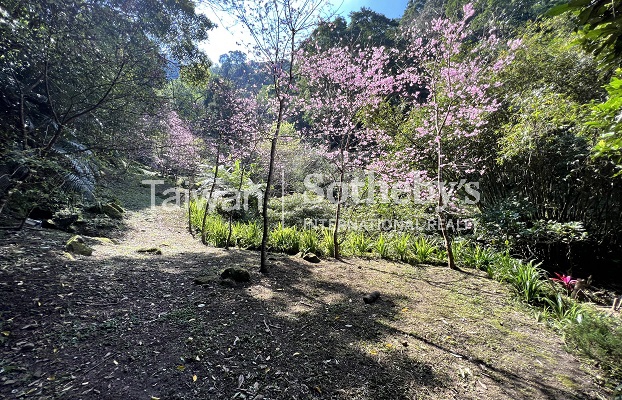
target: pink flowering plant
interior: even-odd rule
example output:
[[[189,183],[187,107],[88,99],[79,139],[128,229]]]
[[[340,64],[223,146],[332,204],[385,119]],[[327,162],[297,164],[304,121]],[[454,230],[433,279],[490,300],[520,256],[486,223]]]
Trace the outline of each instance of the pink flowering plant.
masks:
[[[377,162],[375,167],[389,177],[405,176],[414,170],[435,171],[436,191],[429,192],[436,197],[439,226],[445,241],[449,267],[455,268],[450,240],[445,228],[447,212],[455,210],[456,203],[444,196],[441,189],[446,176],[471,176],[486,172],[480,167],[482,160],[477,157],[477,137],[486,127],[488,116],[499,109],[501,105],[494,95],[494,89],[503,84],[498,78],[499,74],[512,60],[514,51],[520,46],[520,42],[513,41],[506,44],[509,51],[498,57],[494,51],[502,46],[500,40],[492,34],[473,43],[470,39],[474,34],[468,24],[474,14],[473,4],[463,6],[463,17],[455,22],[445,18],[432,19],[422,35],[413,28],[404,32],[408,48],[400,55],[401,66],[396,79],[409,114],[399,133],[386,138],[385,147],[391,155],[390,160]]]
[[[570,275],[561,274],[559,273],[555,273],[556,277],[550,278],[552,281],[557,282],[564,286],[564,287],[567,291],[571,291],[574,287],[574,286],[577,282],[577,280],[572,278]]]

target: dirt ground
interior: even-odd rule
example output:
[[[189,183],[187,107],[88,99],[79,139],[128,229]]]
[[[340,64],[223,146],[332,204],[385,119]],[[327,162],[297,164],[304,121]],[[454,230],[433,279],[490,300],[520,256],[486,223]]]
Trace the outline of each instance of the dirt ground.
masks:
[[[145,208],[126,199],[129,209],[124,228],[112,241],[85,237],[95,250],[92,256],[77,256],[71,261],[63,250],[69,234],[47,230],[27,230],[17,233],[5,232],[0,241],[0,398],[69,399],[518,399],[606,399],[608,394],[597,385],[597,371],[591,371],[565,350],[562,339],[556,332],[537,322],[530,313],[513,300],[505,287],[472,270],[462,273],[439,267],[398,264],[377,260],[324,261],[314,265],[293,257],[272,255],[269,275],[258,274],[258,253],[204,247],[185,230],[183,211]],[[222,269],[236,264],[251,270],[251,283],[241,287],[222,286],[216,277]],[[374,290],[381,291],[380,300],[370,305],[363,303],[362,296]],[[137,253],[138,248],[160,247],[162,255]],[[214,276],[213,282],[203,285],[193,284],[196,276]]]

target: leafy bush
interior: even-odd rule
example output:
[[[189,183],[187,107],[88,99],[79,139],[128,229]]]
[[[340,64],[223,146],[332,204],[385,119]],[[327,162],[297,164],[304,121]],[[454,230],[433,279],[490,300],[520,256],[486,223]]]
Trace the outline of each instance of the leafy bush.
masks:
[[[352,233],[348,235],[345,242],[347,251],[354,255],[358,256],[362,256],[367,255],[370,251],[372,243],[370,238],[363,232],[358,232],[356,233]]]
[[[333,230],[329,228],[322,228],[322,234],[321,238],[322,238],[319,249],[320,249],[322,254],[328,256],[333,257],[334,253]]]
[[[233,235],[235,238],[237,246],[242,248],[251,249],[255,250],[260,248],[261,244],[262,236],[262,230],[257,222],[253,222],[249,223],[236,223],[233,227]]]
[[[474,246],[476,247],[465,247],[461,252],[461,260],[464,265],[468,267],[475,268],[481,270],[486,270],[488,266],[494,263],[497,259],[497,254],[493,250],[487,249],[479,245]]]
[[[190,203],[189,209],[190,217],[191,224],[193,228],[200,229],[201,227],[202,220],[203,214],[203,210],[205,202],[202,200],[196,201],[198,200],[193,199]]]
[[[622,325],[619,320],[607,316],[588,313],[580,320],[568,325],[565,330],[565,337],[567,345],[582,354],[594,360],[608,373],[615,379],[619,380],[622,379],[622,364],[619,363],[622,358]]]
[[[308,229],[301,232],[299,236],[299,249],[304,253],[318,253],[319,247],[319,241],[317,233],[315,230]]]
[[[539,268],[539,264],[534,265],[532,260],[528,262],[517,262],[509,273],[508,280],[510,284],[519,298],[529,304],[534,304],[541,300],[545,290],[546,281],[545,280],[543,271]]]
[[[205,237],[207,242],[217,247],[227,247],[228,243],[227,242],[229,230],[228,225],[219,215],[208,215],[206,219],[205,229],[202,233]]]
[[[489,264],[484,268],[489,278],[494,279],[500,282],[509,282],[511,275],[513,271],[517,270],[517,265],[521,261],[512,257],[507,253],[498,253],[494,262]]]
[[[548,315],[556,321],[559,326],[563,326],[581,319],[584,313],[584,309],[580,303],[561,293],[555,293],[555,295],[551,297],[543,297],[543,303],[545,304],[545,308]]]
[[[390,249],[389,242],[383,234],[381,234],[377,239],[375,244],[374,247],[375,252],[383,259],[388,259],[390,254]]]
[[[279,224],[277,228],[270,233],[270,244],[272,249],[276,251],[292,255],[299,252],[300,234],[296,227],[284,227]]]
[[[335,217],[333,207],[328,201],[317,198],[310,195],[306,197],[302,194],[296,193],[280,198],[271,198],[269,204],[269,220],[275,223],[278,221],[282,223],[282,218],[284,217],[285,226],[296,226],[300,228],[305,227],[305,219],[310,219],[314,224],[316,220],[328,220]]]
[[[409,250],[411,238],[410,234],[404,234],[395,237],[392,242],[392,246],[395,253],[399,260],[403,262],[407,260],[409,255]]]
[[[438,250],[436,246],[424,237],[420,235],[413,243],[413,255],[416,262],[423,263],[428,262],[432,257],[435,253]]]

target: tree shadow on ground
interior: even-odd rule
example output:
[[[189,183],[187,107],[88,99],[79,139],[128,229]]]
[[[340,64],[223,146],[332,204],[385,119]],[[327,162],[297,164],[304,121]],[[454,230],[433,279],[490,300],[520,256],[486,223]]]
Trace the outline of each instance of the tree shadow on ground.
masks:
[[[398,399],[454,397],[459,383],[428,357],[420,357],[407,346],[395,341],[396,337],[414,339],[442,353],[453,352],[437,341],[393,327],[405,298],[383,289],[381,300],[371,305],[364,304],[361,297],[379,285],[329,273],[317,274],[318,269],[339,268],[337,264],[313,265],[290,257],[271,255],[270,273],[266,276],[257,273],[257,254],[242,250],[193,252],[156,256],[116,256],[97,259],[82,258],[72,263],[47,249],[33,248],[20,254],[21,265],[8,256],[0,265],[1,331],[11,332],[1,344],[2,367],[10,383],[0,386],[0,395],[60,396],[65,399],[92,398],[146,398],[150,396],[171,399],[221,398],[310,399]],[[508,389],[505,394],[518,398],[531,398],[528,387],[535,388],[544,398],[577,399],[572,392],[553,388],[474,358],[465,352],[457,355],[479,368],[483,367],[491,378]],[[219,271],[230,265],[242,265],[251,269],[252,283],[238,287],[222,286],[218,278]],[[199,275],[214,277],[213,281],[199,287],[192,280]]]

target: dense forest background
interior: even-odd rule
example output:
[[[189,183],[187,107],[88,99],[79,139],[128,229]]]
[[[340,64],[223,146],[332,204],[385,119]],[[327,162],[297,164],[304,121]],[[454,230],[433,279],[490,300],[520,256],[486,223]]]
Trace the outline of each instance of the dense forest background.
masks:
[[[193,1],[138,1],[52,0],[25,2],[6,0],[0,7],[0,199],[0,210],[6,224],[27,218],[44,219],[95,207],[106,201],[97,183],[137,162],[154,168],[172,179],[184,178],[186,188],[201,189],[205,196],[191,202],[191,225],[202,231],[203,241],[226,246],[241,243],[230,230],[224,238],[213,239],[215,220],[249,226],[260,219],[259,201],[247,212],[226,210],[226,189],[264,187],[269,171],[287,171],[270,182],[269,225],[304,229],[306,219],[372,218],[436,220],[440,205],[446,206],[442,219],[470,218],[477,224],[463,231],[424,231],[424,235],[449,243],[463,240],[539,262],[548,270],[604,280],[622,274],[622,231],[618,225],[622,217],[620,112],[621,96],[619,25],[614,16],[619,2],[496,1],[424,0],[411,0],[401,19],[393,20],[366,8],[350,14],[349,18],[333,17],[309,28],[307,36],[291,41],[291,51],[269,52],[265,47],[225,54],[214,64],[197,47],[214,24],[197,12]],[[368,170],[388,185],[397,185],[404,176],[413,181],[478,182],[479,202],[465,201],[468,187],[458,185],[445,200],[431,192],[414,203],[346,201],[345,183],[361,178],[361,193],[370,187]],[[337,201],[305,201],[305,178],[318,172],[328,178],[314,183]],[[326,255],[347,254],[354,246],[350,234],[335,228]],[[368,227],[362,233],[366,237],[392,236],[393,230]],[[448,42],[450,28],[461,33]],[[441,128],[438,115],[446,115]]]

